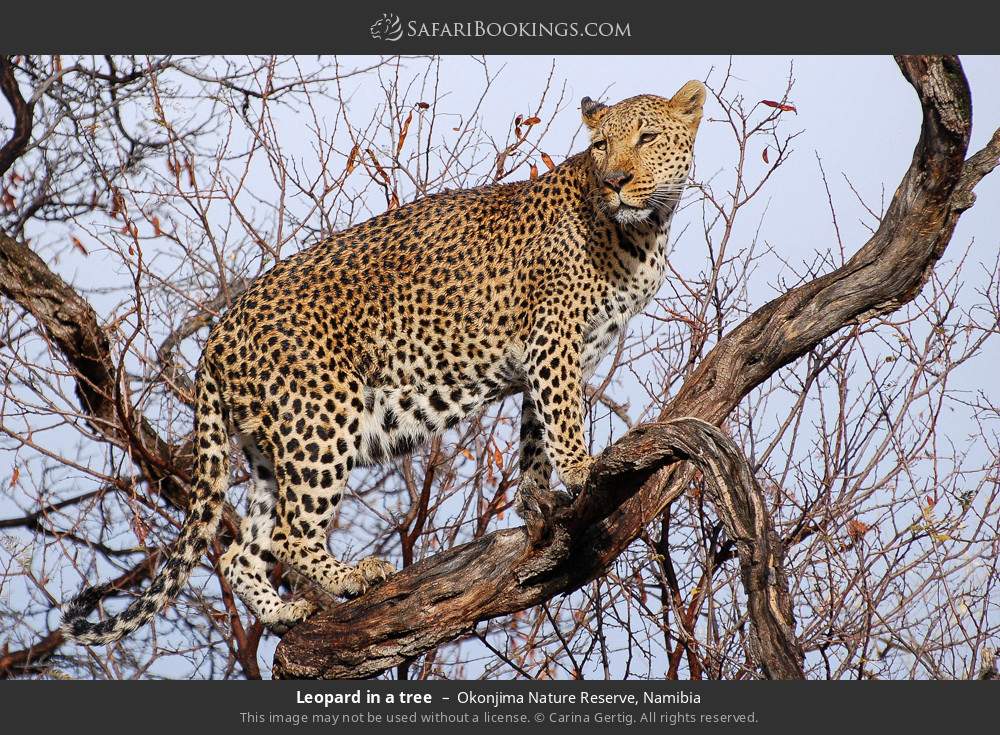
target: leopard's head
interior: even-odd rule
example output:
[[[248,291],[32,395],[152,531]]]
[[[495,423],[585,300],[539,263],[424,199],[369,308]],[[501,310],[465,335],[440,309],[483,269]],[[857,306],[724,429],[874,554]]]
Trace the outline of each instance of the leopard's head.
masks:
[[[672,210],[685,187],[692,159],[693,147],[705,100],[705,88],[701,82],[689,81],[670,99],[649,95],[636,96],[609,106],[584,98],[581,104],[583,119],[590,132],[591,142],[588,155],[592,157],[598,204],[621,224],[636,224],[647,220],[655,212],[666,212]]]

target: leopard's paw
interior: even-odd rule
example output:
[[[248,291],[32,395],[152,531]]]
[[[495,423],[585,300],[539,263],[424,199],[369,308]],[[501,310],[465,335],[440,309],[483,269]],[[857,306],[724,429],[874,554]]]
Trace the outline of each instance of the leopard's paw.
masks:
[[[265,626],[278,635],[282,635],[311,616],[318,609],[316,605],[307,599],[299,599],[276,608],[266,613],[262,613],[259,619]]]
[[[560,475],[570,494],[575,497],[581,492],[587,481],[595,461],[595,457],[587,456],[587,457],[564,468]]]

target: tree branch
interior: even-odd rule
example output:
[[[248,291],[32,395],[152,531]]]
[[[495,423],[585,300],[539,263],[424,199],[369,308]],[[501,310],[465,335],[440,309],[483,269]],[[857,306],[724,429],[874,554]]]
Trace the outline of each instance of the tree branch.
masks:
[[[34,317],[48,339],[75,373],[75,391],[83,412],[94,430],[108,441],[130,452],[151,485],[177,507],[186,508],[186,492],[178,481],[175,473],[185,472],[184,464],[173,460],[179,449],[164,441],[141,414],[130,426],[121,420],[122,413],[134,418],[137,414],[130,405],[122,412],[115,404],[116,369],[108,337],[101,328],[96,313],[87,300],[48,267],[46,263],[25,244],[0,232],[0,294],[14,301]]]
[[[45,669],[47,661],[65,641],[62,631],[56,628],[30,646],[11,652],[6,649],[6,643],[0,657],[0,680],[37,673]],[[95,608],[99,601],[108,596],[135,586],[152,576],[162,555],[159,550],[154,550],[146,558],[118,577],[93,589],[94,593],[91,597],[91,610]]]
[[[5,174],[24,151],[30,139],[33,122],[33,106],[24,100],[14,74],[14,67],[10,58],[6,56],[0,56],[0,90],[10,105],[14,118],[14,125],[11,137],[0,149],[0,178]]]
[[[636,427],[600,456],[586,488],[570,507],[558,509],[541,542],[532,546],[525,528],[500,531],[417,563],[361,597],[317,615],[285,635],[274,656],[276,677],[369,677],[474,629],[478,622],[534,606],[558,594],[569,593],[600,574],[683,489],[688,476],[667,467],[683,459],[705,467],[715,487],[714,501],[729,536],[736,541],[759,662],[765,677],[802,677],[801,654],[795,639],[779,543],[759,500],[759,490],[725,436],[690,421]],[[718,425],[753,388],[839,330],[890,312],[914,298],[945,250],[961,212],[972,205],[972,187],[995,166],[1000,150],[1000,136],[995,135],[988,148],[964,162],[971,126],[971,98],[961,65],[955,57],[900,57],[899,68],[918,93],[924,116],[915,153],[878,230],[845,266],[801,286],[765,305],[723,338],[704,359],[660,416],[661,422],[688,415]],[[776,593],[775,604],[766,603],[770,590]]]

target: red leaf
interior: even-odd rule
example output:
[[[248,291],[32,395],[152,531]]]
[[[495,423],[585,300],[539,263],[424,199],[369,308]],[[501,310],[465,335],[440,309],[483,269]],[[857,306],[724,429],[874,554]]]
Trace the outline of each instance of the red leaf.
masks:
[[[420,109],[424,110],[429,109],[430,106],[429,103],[421,101],[417,103],[417,107]]]
[[[14,466],[10,481],[10,486],[13,487],[17,485],[19,479],[20,471],[19,467]]]
[[[797,112],[795,106],[771,100],[762,100],[761,103],[769,107],[778,109],[785,112]]]
[[[864,536],[871,527],[858,519],[853,519],[847,523],[847,531],[850,538],[856,541]]]
[[[413,115],[411,110],[406,119],[402,124],[396,151],[396,156],[398,157],[404,146],[409,127],[412,121]]]
[[[89,255],[88,251],[84,246],[80,239],[75,236],[71,236],[71,240],[74,247],[80,251],[84,255]]]
[[[530,167],[530,179],[534,179],[538,177],[538,169],[536,164],[532,163]]]
[[[543,162],[549,170],[555,169],[555,165],[552,160],[550,156],[544,152],[540,152],[540,156]]]
[[[768,150],[767,146],[765,147],[762,152],[762,158],[765,163],[769,163]]]
[[[530,126],[538,124],[541,122],[540,118],[536,116],[532,116],[524,120],[522,124]]]

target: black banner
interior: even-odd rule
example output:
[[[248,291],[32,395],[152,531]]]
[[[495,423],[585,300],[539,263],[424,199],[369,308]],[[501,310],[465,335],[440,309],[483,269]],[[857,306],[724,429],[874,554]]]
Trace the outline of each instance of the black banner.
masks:
[[[77,730],[82,721],[106,734],[144,732],[204,732],[223,733],[327,732],[336,727],[358,732],[408,728],[439,733],[468,732],[470,727],[523,732],[582,732],[613,728],[619,732],[707,732],[719,729],[752,729],[771,734],[813,732],[951,732],[969,729],[992,731],[996,729],[995,684],[988,682],[927,683],[923,682],[617,682],[415,682],[383,681],[349,682],[12,682],[0,683],[0,699],[6,732],[25,732],[42,725],[47,733]]]
[[[416,3],[391,0],[375,3],[326,3],[286,0],[278,4],[176,3],[155,6],[127,3],[76,4],[50,8],[41,23],[34,5],[8,3],[0,23],[0,52],[105,53],[109,52],[367,54],[544,54],[835,53],[935,52],[994,53],[1000,45],[988,4],[916,2],[862,2],[846,0],[836,3],[769,2],[659,3],[609,3],[590,0],[556,4],[518,1],[480,3],[434,0]]]

